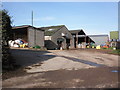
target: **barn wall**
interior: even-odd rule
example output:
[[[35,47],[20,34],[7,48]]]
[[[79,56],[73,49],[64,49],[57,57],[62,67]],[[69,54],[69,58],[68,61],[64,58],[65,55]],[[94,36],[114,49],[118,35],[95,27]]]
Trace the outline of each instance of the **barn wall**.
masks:
[[[62,38],[62,37],[61,33],[65,33],[63,34],[67,33],[69,38],[70,38],[70,43],[71,41],[70,45],[72,45],[69,47],[74,48],[74,40],[71,34],[66,27],[63,27],[53,35],[52,36],[51,40],[57,45],[57,38]],[[63,47],[64,48],[66,48],[66,40],[64,38]]]
[[[44,44],[44,31],[36,30],[36,45],[42,46],[43,48]]]
[[[42,46],[43,48],[44,44],[44,31],[41,31],[37,29],[31,28],[29,28],[28,31],[28,35],[29,47],[34,47],[36,45]]]
[[[35,32],[33,28],[28,28],[28,46],[30,47],[34,47],[35,45]]]

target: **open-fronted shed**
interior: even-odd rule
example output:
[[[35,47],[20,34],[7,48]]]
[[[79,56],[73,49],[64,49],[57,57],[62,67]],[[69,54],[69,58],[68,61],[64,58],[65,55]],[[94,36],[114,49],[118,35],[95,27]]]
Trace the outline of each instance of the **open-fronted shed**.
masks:
[[[79,30],[70,30],[71,33],[74,38],[74,44],[75,48],[78,48],[78,45],[82,44],[83,45],[84,43],[84,48],[86,44],[90,44],[91,42],[94,43],[95,43],[90,37],[86,35],[84,31],[81,29]]]
[[[21,26],[16,26],[12,28],[13,38],[13,40],[20,39],[18,38],[25,40],[27,43],[28,41],[28,46],[31,47],[33,47],[37,45],[43,47],[44,47],[44,30],[43,30],[39,28],[34,27],[29,25],[23,25]]]

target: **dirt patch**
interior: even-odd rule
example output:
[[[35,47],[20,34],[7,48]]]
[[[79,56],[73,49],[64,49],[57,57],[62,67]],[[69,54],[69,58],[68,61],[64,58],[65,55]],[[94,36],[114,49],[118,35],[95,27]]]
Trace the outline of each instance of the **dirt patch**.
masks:
[[[4,80],[14,77],[16,77],[28,75],[28,73],[26,73],[26,72],[23,68],[19,68],[19,69],[8,71],[4,71],[2,74],[2,80]]]

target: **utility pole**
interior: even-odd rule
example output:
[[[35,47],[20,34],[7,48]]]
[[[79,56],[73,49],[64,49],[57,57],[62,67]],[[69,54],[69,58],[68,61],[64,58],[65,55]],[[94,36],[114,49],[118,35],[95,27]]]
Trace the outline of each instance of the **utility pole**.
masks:
[[[34,29],[34,46],[36,46],[36,29]],[[32,28],[33,26],[33,20],[34,22],[33,15],[33,10],[32,12],[32,19],[31,17],[32,21],[31,19],[32,23]]]
[[[32,12],[32,27],[33,25],[33,10]]]

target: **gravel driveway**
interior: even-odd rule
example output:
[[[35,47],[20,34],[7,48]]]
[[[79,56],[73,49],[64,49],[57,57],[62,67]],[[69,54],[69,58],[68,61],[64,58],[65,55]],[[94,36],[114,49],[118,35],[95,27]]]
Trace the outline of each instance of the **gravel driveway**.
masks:
[[[61,69],[70,70],[74,69],[75,70],[87,68],[94,68],[103,66],[116,67],[118,66],[118,56],[116,55],[107,54],[98,52],[93,53],[83,50],[62,50],[64,51],[56,50],[51,50],[50,52],[50,50],[45,52],[44,53],[40,52],[41,53],[37,52],[35,54],[36,57],[34,57],[35,58],[36,59],[32,59],[32,61],[35,60],[35,61],[39,60],[38,62],[31,65],[27,66],[29,68],[25,70],[29,73],[39,72],[48,71],[60,70]],[[29,57],[32,58],[33,58],[33,57],[34,56]]]
[[[11,49],[12,55],[13,55],[17,62],[16,64],[18,64],[22,66],[27,73],[29,73],[29,75],[22,76],[10,78],[3,81],[3,87],[25,88],[36,87],[71,87],[69,88],[81,87],[86,88],[86,87],[90,88],[94,87],[97,88],[114,87],[118,87],[118,75],[117,71],[116,73],[112,72],[112,70],[117,70],[118,64],[118,55],[104,54],[106,53],[96,52],[91,52],[84,50],[62,50],[64,51],[56,50],[50,50],[46,51],[19,49]],[[31,81],[32,79],[32,83]]]

